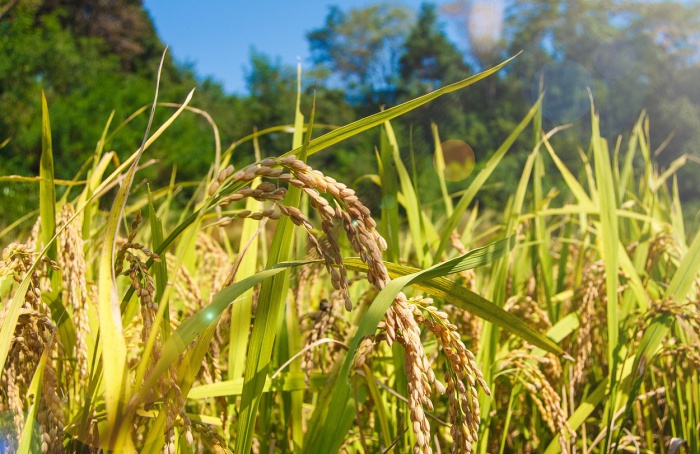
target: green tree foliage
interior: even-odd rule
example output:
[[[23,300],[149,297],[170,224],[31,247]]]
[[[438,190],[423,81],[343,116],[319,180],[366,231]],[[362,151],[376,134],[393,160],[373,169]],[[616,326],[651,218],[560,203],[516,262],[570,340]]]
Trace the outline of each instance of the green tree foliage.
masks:
[[[407,37],[399,63],[399,101],[405,101],[427,93],[447,84],[466,78],[474,72],[463,62],[463,56],[455,46],[447,39],[442,26],[439,22],[435,5],[429,4],[422,4],[416,21]],[[414,154],[410,159],[417,160],[417,168],[428,169],[417,175],[422,187],[436,195],[438,190],[432,164],[434,145],[432,124],[438,124],[442,138],[459,138],[473,143],[472,137],[468,137],[467,115],[465,115],[465,91],[443,96],[436,101],[411,112],[396,122],[400,137],[411,137],[411,148]],[[409,150],[409,146],[403,146],[404,150]],[[403,139],[403,145],[408,145]]]
[[[698,75],[700,71],[698,40],[700,33],[700,5],[680,2],[643,2],[617,1],[600,3],[588,0],[528,1],[521,0],[513,3],[509,13],[510,53],[525,48],[526,52],[515,62],[513,83],[518,83],[525,99],[532,90],[538,71],[549,62],[576,61],[590,76],[596,109],[600,112],[602,133],[612,139],[633,124],[643,109],[648,110],[654,141],[651,147],[656,148],[672,135],[666,150],[658,157],[665,166],[683,154],[700,156],[696,145],[700,136],[700,112]],[[562,135],[575,144],[579,138],[588,134],[589,121],[584,116],[571,130]],[[687,176],[681,179],[681,195],[685,200],[699,198],[700,193],[694,183],[683,186],[683,182],[693,182]],[[698,171],[691,163],[680,173]]]
[[[163,47],[155,32],[152,22],[143,8],[141,0],[52,0],[42,2],[41,14],[51,13],[61,11],[60,17],[62,26],[79,38],[99,38],[103,44],[103,55],[117,57],[123,70],[133,72],[145,72],[152,75],[160,59]],[[172,62],[168,61],[168,69],[172,69]]]
[[[463,79],[472,74],[471,69],[464,64],[462,55],[446,37],[438,21],[435,5],[422,4],[418,18],[409,35],[404,46],[404,51],[399,60],[400,86],[399,90],[401,102],[427,93],[447,84]],[[453,93],[425,106],[406,117],[406,123],[416,128],[413,139],[422,145],[432,147],[432,138],[431,123],[437,123],[443,133],[461,136],[465,134],[464,94],[460,93]]]
[[[297,96],[297,68],[285,65],[280,60],[252,50],[246,76],[247,89],[250,95],[245,99],[245,113],[240,119],[246,131],[252,132],[283,125],[291,126],[293,122]],[[323,73],[316,70],[302,76],[302,86],[303,96],[301,110],[308,122],[312,108],[314,109],[315,137],[331,128],[350,123],[357,118],[353,107],[345,98],[345,90],[328,87]],[[340,174],[349,169],[353,169],[353,175],[358,176],[364,173],[373,172],[372,161],[367,159],[361,161],[359,166],[354,158],[362,149],[366,153],[372,150],[373,142],[365,137],[357,137],[339,146],[340,153],[328,153],[313,158],[315,166],[338,170]],[[277,131],[260,137],[258,142],[262,156],[276,156],[289,150],[291,143],[291,127],[283,131]],[[246,143],[234,157],[234,162],[249,162],[253,152],[252,143]],[[288,140],[280,139],[280,135],[289,135]]]
[[[410,130],[415,158],[419,161],[418,168],[428,170],[421,173],[421,188],[431,187],[436,190],[437,186],[432,168],[434,141],[431,123],[438,125],[441,140],[456,139],[468,143],[475,152],[477,166],[481,166],[506,137],[529,106],[510,97],[511,90],[508,81],[494,77],[480,82],[471,89],[446,95],[400,119],[401,137],[408,137]],[[435,5],[422,4],[417,20],[408,37],[400,60],[401,88],[402,100],[421,95],[447,84],[468,77],[475,72],[471,65],[465,62],[465,55],[449,40],[439,19]],[[485,192],[481,202],[491,206],[499,205],[514,188],[514,179],[506,177],[505,172],[517,172],[520,156],[509,156],[497,172],[504,172],[503,178],[498,174],[496,179],[505,182],[496,192]],[[449,184],[450,189],[456,192],[463,188],[468,179],[461,182]]]
[[[324,65],[341,79],[346,85],[350,99],[359,103],[371,102],[375,105],[395,102],[396,80],[398,72],[398,62],[406,35],[410,26],[411,11],[403,5],[394,3],[380,3],[361,8],[352,9],[346,13],[336,6],[330,7],[324,27],[312,31],[307,34],[314,63]]]
[[[0,17],[0,104],[0,143],[10,140],[0,151],[0,175],[37,175],[41,150],[40,133],[41,120],[40,95],[42,89],[47,93],[52,119],[57,178],[73,179],[94,150],[111,113],[116,112],[109,133],[114,131],[141,106],[149,105],[153,96],[155,70],[163,48],[147,15],[138,2],[128,2],[117,12],[109,2],[16,2],[5,6]],[[177,165],[179,180],[198,179],[205,174],[214,158],[214,143],[212,129],[202,116],[187,112],[149,152],[149,158],[156,158],[161,164],[147,169],[144,174],[150,181],[163,185],[169,180],[173,163]],[[198,86],[197,100],[193,105],[207,111],[219,122],[222,141],[226,143],[244,135],[244,124],[233,120],[244,116],[238,100],[225,95],[219,84],[207,79],[198,81],[191,69],[166,59],[160,100],[164,102],[180,102],[191,88]],[[116,134],[108,136],[107,150],[115,150],[120,157],[127,156],[140,145],[146,123],[145,114],[141,114]],[[37,206],[33,184],[3,185],[1,189],[8,202],[0,205],[1,215],[11,206],[12,214],[4,218],[14,219]],[[170,114],[172,107],[162,107],[157,111],[156,125]],[[106,26],[98,29],[87,23],[93,20]]]
[[[506,41],[504,34],[504,14],[505,0],[482,1],[468,0],[456,0],[442,6],[441,10],[456,26],[459,31],[457,36],[465,46],[468,59],[478,68],[482,69],[493,66],[498,63]]]
[[[404,52],[399,61],[399,71],[402,82],[402,91],[406,93],[408,97],[423,94],[438,88],[446,83],[453,82],[465,76],[470,71],[463,62],[463,56],[455,46],[447,38],[441,25],[438,21],[436,5],[425,3],[421,5],[417,21],[413,27],[404,45]]]
[[[409,169],[413,158],[427,181],[431,177],[433,142],[431,122],[438,125],[441,139],[461,139],[473,147],[479,168],[528,110],[537,92],[537,80],[549,63],[574,62],[591,83],[603,134],[610,139],[629,128],[643,108],[649,111],[654,149],[673,135],[659,159],[664,166],[685,153],[698,157],[697,144],[700,139],[700,69],[697,37],[700,32],[700,5],[690,3],[571,0],[512,0],[504,12],[500,2],[458,0],[437,11],[435,5],[423,4],[416,15],[405,5],[384,2],[353,9],[331,7],[323,25],[307,34],[314,65],[303,77],[302,111],[308,117],[314,97],[317,128],[343,124],[465,77],[523,49],[523,54],[502,72],[465,91],[446,96],[394,122]],[[116,111],[111,131],[152,99],[155,70],[164,47],[139,0],[12,0],[0,7],[0,145],[0,175],[37,175],[40,150],[40,89],[46,91],[52,116],[58,179],[74,178],[96,144],[112,111]],[[160,100],[178,103],[194,85],[198,89],[192,105],[208,112],[218,124],[223,147],[257,130],[292,123],[296,94],[296,68],[285,66],[271,57],[252,51],[247,73],[248,96],[230,96],[214,80],[198,77],[195,69],[166,58]],[[176,165],[179,181],[200,178],[208,169],[215,153],[211,127],[200,115],[186,112],[147,154],[160,162],[143,174],[156,185],[168,182],[172,165]],[[379,132],[340,144],[319,165],[355,177],[373,170],[373,159],[365,159],[379,142]],[[572,119],[574,127],[553,138],[566,164],[574,168],[581,163],[577,149],[586,150],[590,121],[585,115]],[[123,157],[139,146],[146,121],[144,113],[109,138],[106,147]],[[508,176],[520,170],[524,156],[511,152],[498,169],[502,187],[485,203],[499,207],[513,190],[515,179]],[[10,205],[15,212],[10,219],[36,206],[32,199],[33,185],[1,184],[0,189],[8,202],[2,204],[0,215]],[[698,170],[693,161],[681,170],[680,188],[683,199],[700,199],[700,193],[689,174]],[[264,156],[284,152],[288,141],[263,136],[259,143]],[[439,19],[453,20],[465,32],[459,49],[447,36]],[[234,162],[247,161],[254,148],[248,142],[235,151]],[[544,115],[546,129],[569,119]],[[564,71],[559,73],[562,84],[548,92],[569,92]],[[155,122],[162,121],[173,107],[159,107]],[[532,138],[521,137],[522,145],[529,149]],[[463,186],[454,183],[450,189],[457,191]]]

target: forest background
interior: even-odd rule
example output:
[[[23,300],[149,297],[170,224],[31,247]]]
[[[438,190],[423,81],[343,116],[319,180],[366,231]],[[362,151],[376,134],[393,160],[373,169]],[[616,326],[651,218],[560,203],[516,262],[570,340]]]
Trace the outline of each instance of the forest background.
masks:
[[[440,189],[432,167],[434,142],[431,124],[436,123],[441,139],[459,139],[474,149],[477,171],[524,116],[543,87],[546,94],[543,104],[544,128],[566,123],[574,125],[553,138],[569,168],[581,169],[580,149],[585,152],[590,136],[590,106],[587,89],[591,89],[604,136],[614,142],[629,132],[643,110],[649,114],[652,143],[659,166],[665,168],[682,156],[689,162],[678,171],[679,192],[685,208],[687,232],[696,232],[700,207],[700,188],[697,184],[700,132],[700,4],[677,2],[558,0],[515,0],[507,2],[501,33],[497,37],[474,22],[475,5],[463,0],[439,8],[427,2],[416,11],[398,2],[372,4],[356,10],[330,5],[325,22],[307,33],[313,65],[304,65],[302,111],[308,116],[315,93],[317,134],[323,129],[344,124],[482,71],[523,50],[511,65],[473,87],[446,96],[394,121],[406,163],[416,169],[423,200],[438,199]],[[106,147],[125,159],[139,146],[148,117],[144,111],[132,118],[138,108],[151,103],[157,64],[165,47],[140,0],[8,0],[0,4],[0,229],[38,209],[39,185],[32,181],[20,182],[8,176],[38,176],[41,151],[41,89],[45,91],[50,106],[57,180],[81,180],[81,167],[89,159],[113,110],[115,126],[129,120],[127,127],[109,132]],[[291,124],[294,118],[298,69],[282,64],[278,58],[252,50],[247,65],[247,94],[227,94],[216,80],[198,75],[195,67],[166,57],[161,84],[161,102],[179,102],[194,85],[198,89],[191,105],[209,113],[217,125],[224,146],[265,128]],[[192,113],[181,116],[148,152],[158,162],[139,173],[155,187],[165,186],[173,177],[182,184],[183,204],[192,195],[186,182],[202,180],[214,157],[214,135],[205,118]],[[370,180],[352,181],[375,170],[373,155],[379,140],[379,130],[335,145],[334,152],[312,157],[313,165],[352,184],[369,207],[377,210],[381,202]],[[508,154],[477,201],[483,209],[500,210],[513,192],[532,140],[522,134],[512,153]],[[260,137],[263,156],[277,156],[288,150],[292,140],[280,140],[287,130]],[[463,24],[463,43],[452,43],[444,31],[447,20]],[[247,141],[234,154],[233,162],[251,162],[252,144]],[[447,184],[453,193],[467,186],[469,177]],[[168,107],[156,111],[156,125],[171,113]]]

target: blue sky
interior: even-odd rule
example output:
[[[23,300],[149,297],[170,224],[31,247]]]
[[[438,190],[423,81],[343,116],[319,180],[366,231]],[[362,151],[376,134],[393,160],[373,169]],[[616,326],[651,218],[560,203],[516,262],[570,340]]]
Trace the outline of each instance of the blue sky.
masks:
[[[245,68],[248,64],[251,47],[274,58],[279,57],[284,64],[295,65],[300,57],[303,65],[309,66],[309,54],[306,32],[323,26],[329,5],[335,4],[346,10],[353,7],[361,7],[377,2],[370,0],[343,0],[332,2],[325,0],[255,0],[251,1],[235,0],[206,0],[197,2],[180,0],[167,1],[145,0],[144,4],[151,16],[161,39],[170,46],[170,51],[178,62],[194,63],[198,75],[212,77],[223,84],[227,92],[245,93]],[[403,0],[402,2],[417,11],[423,0]],[[437,5],[451,3],[447,0],[432,0]]]

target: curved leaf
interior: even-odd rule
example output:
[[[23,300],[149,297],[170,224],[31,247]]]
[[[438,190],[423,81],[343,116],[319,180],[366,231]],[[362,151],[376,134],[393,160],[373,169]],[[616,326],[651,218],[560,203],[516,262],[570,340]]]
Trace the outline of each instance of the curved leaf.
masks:
[[[317,426],[317,431],[307,433],[308,439],[305,446],[305,452],[337,452],[347,427],[341,422],[349,419],[347,413],[355,410],[353,406],[347,404],[352,398],[348,377],[354,354],[363,338],[372,334],[399,292],[408,285],[421,285],[430,286],[432,291],[438,292],[442,289],[446,292],[442,296],[459,299],[448,295],[451,290],[459,293],[458,286],[442,287],[439,279],[448,274],[488,263],[506,254],[513,239],[509,237],[424,270],[411,273],[412,269],[393,265],[387,267],[391,273],[397,275],[401,272],[409,273],[396,278],[388,283],[377,296],[362,319],[351,344],[328,405],[318,404],[318,411],[326,412],[324,423]],[[483,309],[483,313],[488,314],[491,304],[488,300],[469,297],[468,300],[476,307]],[[539,334],[543,339],[538,345],[547,346],[546,350],[553,350],[559,353],[563,353],[559,347]],[[352,262],[348,259],[345,264],[349,268],[354,265],[358,269],[362,268],[359,261]],[[513,326],[518,324],[514,321]]]
[[[300,261],[296,262],[283,262],[224,288],[213,297],[212,303],[198,311],[197,313],[183,321],[178,328],[163,345],[161,356],[152,373],[132,398],[130,405],[133,409],[141,402],[155,385],[160,377],[179,357],[197,337],[208,327],[217,321],[222,312],[233,302],[246,291],[266,279],[282,272],[289,268],[312,263],[309,261]]]
[[[357,134],[382,124],[419,107],[443,95],[459,90],[487,77],[496,72],[512,61],[518,54],[490,69],[458,82],[443,87],[427,94],[388,109],[369,116],[334,130],[315,139],[310,142],[307,149],[308,156],[312,155]],[[303,147],[299,147],[287,152],[284,156],[301,153]]]

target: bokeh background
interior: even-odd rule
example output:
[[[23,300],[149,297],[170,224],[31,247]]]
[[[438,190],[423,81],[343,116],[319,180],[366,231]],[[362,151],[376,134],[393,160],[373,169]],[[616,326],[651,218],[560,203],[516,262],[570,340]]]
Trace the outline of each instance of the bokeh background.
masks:
[[[522,51],[503,71],[465,90],[446,96],[394,122],[405,161],[416,171],[424,201],[440,194],[433,165],[433,122],[442,141],[458,145],[460,162],[453,163],[448,188],[459,192],[543,92],[543,128],[572,124],[554,138],[559,155],[575,170],[588,149],[592,97],[604,133],[613,148],[618,139],[625,143],[632,127],[643,111],[648,114],[653,155],[661,168],[686,155],[677,181],[690,233],[694,231],[700,206],[700,150],[700,5],[696,2],[552,0],[397,2],[350,1],[331,3],[324,1],[201,2],[138,0],[1,0],[0,15],[0,227],[5,227],[38,209],[38,184],[8,179],[9,176],[37,176],[41,146],[41,89],[46,93],[50,108],[57,179],[79,181],[96,144],[106,129],[107,148],[123,158],[139,147],[147,119],[146,113],[134,114],[153,99],[157,67],[165,46],[169,45],[162,77],[160,101],[178,103],[192,87],[197,87],[192,105],[209,113],[218,127],[224,147],[257,130],[293,122],[299,64],[302,70],[302,110],[308,119],[314,95],[316,134],[478,73]],[[156,162],[139,173],[152,187],[162,187],[173,178],[183,183],[183,203],[189,199],[187,182],[203,180],[214,158],[214,137],[211,126],[201,115],[184,114],[148,152]],[[372,184],[361,176],[376,172],[374,148],[379,142],[379,132],[370,132],[317,157],[313,165],[354,185],[369,207],[379,207]],[[525,136],[496,171],[491,185],[478,196],[484,209],[500,210],[512,193],[532,139]],[[261,154],[272,157],[289,150],[292,136],[282,132],[260,138]],[[236,150],[234,162],[251,162],[254,150],[249,142]],[[155,123],[169,115],[172,107],[160,106]]]

